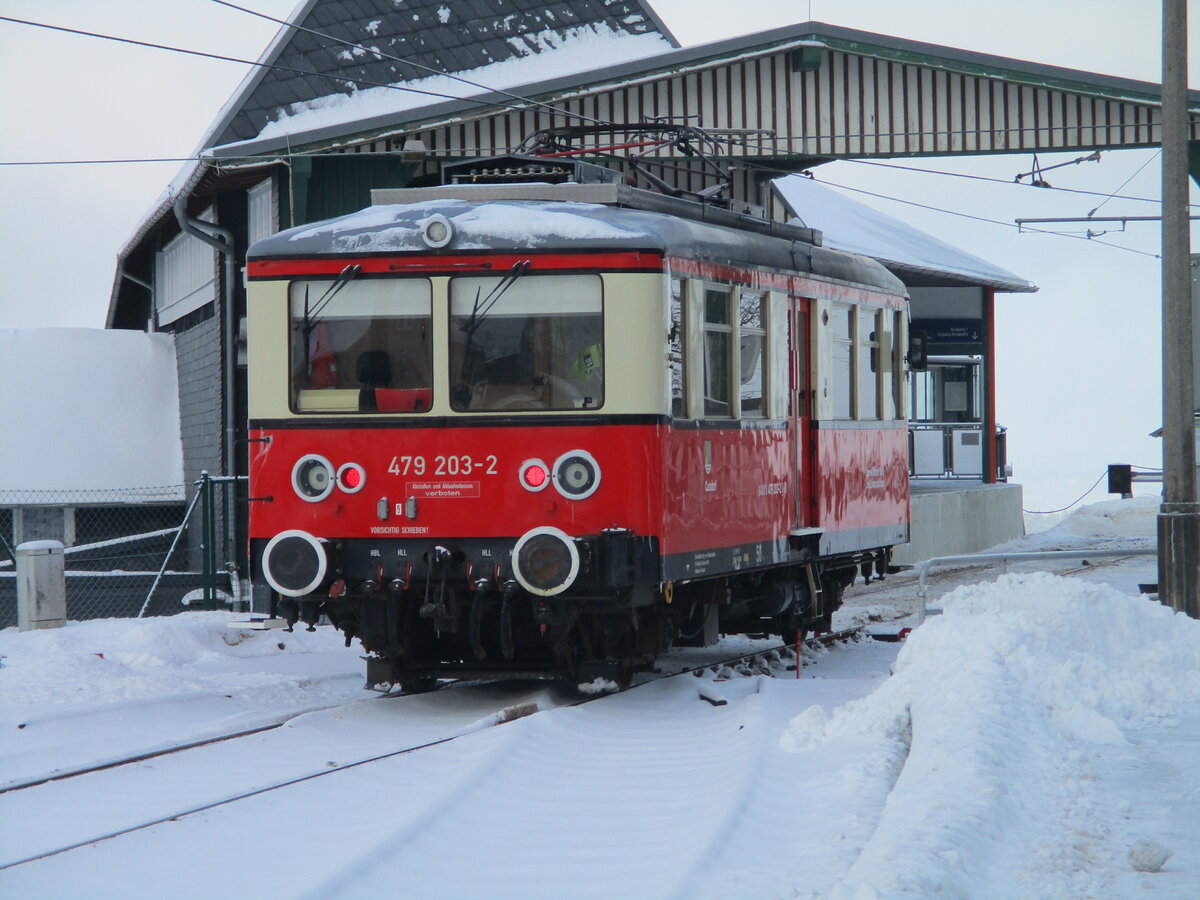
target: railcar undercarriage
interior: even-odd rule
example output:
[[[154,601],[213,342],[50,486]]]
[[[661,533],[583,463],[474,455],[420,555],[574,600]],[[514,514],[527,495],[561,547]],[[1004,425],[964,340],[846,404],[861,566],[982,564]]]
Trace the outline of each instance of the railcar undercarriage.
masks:
[[[278,598],[278,613],[292,625],[301,620],[313,626],[324,616],[345,635],[347,645],[358,638],[367,653],[367,688],[386,689],[398,684],[405,691],[431,690],[440,678],[538,678],[628,685],[636,671],[651,667],[657,657],[674,647],[709,647],[725,633],[780,635],[790,643],[810,632],[828,632],[844,591],[861,571],[866,578],[885,573],[890,551],[882,549],[815,563],[770,568],[641,590],[632,589],[589,595],[535,596],[511,579],[483,578],[459,585],[428,579],[422,584],[365,580],[350,594],[344,581],[336,582],[327,598]]]

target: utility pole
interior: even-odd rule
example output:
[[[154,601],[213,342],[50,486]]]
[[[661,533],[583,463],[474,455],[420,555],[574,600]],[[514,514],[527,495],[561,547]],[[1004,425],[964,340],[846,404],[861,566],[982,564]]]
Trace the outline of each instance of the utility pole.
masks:
[[[1159,597],[1162,603],[1200,619],[1200,504],[1197,500],[1193,332],[1190,266],[1188,142],[1186,0],[1163,0],[1162,156],[1163,160],[1162,208],[1163,372],[1163,500],[1158,518]]]

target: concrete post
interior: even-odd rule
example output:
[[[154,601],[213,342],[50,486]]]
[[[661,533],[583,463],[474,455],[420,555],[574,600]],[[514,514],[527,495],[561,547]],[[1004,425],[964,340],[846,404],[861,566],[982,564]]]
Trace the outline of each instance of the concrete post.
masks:
[[[1190,264],[1188,189],[1188,120],[1186,78],[1187,48],[1187,12],[1185,0],[1163,0],[1162,180],[1163,394],[1163,501],[1158,519],[1159,598],[1166,605],[1200,619],[1200,504],[1197,500],[1193,335]]]
[[[18,626],[20,631],[62,627],[66,620],[64,548],[60,541],[47,540],[22,543],[16,549]]]

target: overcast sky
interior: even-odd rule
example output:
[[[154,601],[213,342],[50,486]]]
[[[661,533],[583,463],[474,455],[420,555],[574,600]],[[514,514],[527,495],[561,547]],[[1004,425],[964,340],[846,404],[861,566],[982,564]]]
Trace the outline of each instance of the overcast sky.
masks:
[[[1161,443],[1145,435],[1160,424],[1160,297],[1158,259],[1159,241],[1157,224],[1140,224],[1102,238],[1115,246],[1056,236],[1017,234],[1016,229],[857,194],[851,195],[1039,284],[1040,293],[999,297],[998,419],[1010,429],[1009,452],[1017,480],[1026,484],[1026,509],[1049,509],[1072,502],[1113,461],[1158,467]],[[244,76],[248,67],[0,22],[0,162],[175,157],[189,155]],[[810,19],[970,50],[1149,81],[1160,80],[1160,4],[1155,0],[1007,0],[1003,3],[930,0],[652,0],[652,5],[685,47]],[[179,168],[180,163],[131,163],[118,165],[0,166],[0,327],[103,326],[118,250]],[[1097,191],[1100,197],[1011,185],[1014,176],[1031,168],[1030,155],[901,161],[904,166],[997,177],[1003,184],[844,162],[819,168],[821,181],[1009,223],[1016,217],[1085,215],[1113,192],[1153,199],[1159,196],[1161,175],[1155,151],[1121,151],[1049,174],[1053,187]],[[272,24],[203,0],[0,0],[3,15],[256,60],[276,31]],[[1154,203],[1108,200],[1102,214],[1158,214]],[[243,5],[283,18],[295,7],[294,0],[244,0]],[[1200,40],[1200,4],[1190,4],[1192,46]],[[1041,157],[1043,167],[1075,156]],[[1200,84],[1194,61],[1189,83]]]

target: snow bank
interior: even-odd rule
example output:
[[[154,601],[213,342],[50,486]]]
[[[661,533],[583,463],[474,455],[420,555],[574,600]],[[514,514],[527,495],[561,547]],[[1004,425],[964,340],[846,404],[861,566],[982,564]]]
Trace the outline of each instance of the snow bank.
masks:
[[[1157,519],[1162,499],[1154,495],[1098,502],[1082,507],[1052,528],[1040,534],[1045,537],[1060,535],[1108,537],[1156,537]]]
[[[90,705],[155,699],[191,692],[257,690],[274,681],[295,680],[293,675],[266,674],[267,663],[275,666],[279,657],[342,650],[342,637],[331,628],[289,633],[227,630],[230,612],[185,612],[174,616],[142,619],[110,619],[68,623],[65,628],[20,632],[13,627],[0,631],[0,656],[4,657],[0,675],[0,715],[30,708],[79,704]],[[345,651],[354,659],[355,650]]]
[[[1136,546],[1153,545],[1156,539],[1157,518],[1162,498],[1154,495],[1133,498],[1102,501],[1083,506],[1066,515],[1059,514],[1059,518],[1048,524],[1045,516],[1026,516],[1027,533],[1024,537],[989,548],[988,552],[1025,551],[1052,549],[1074,549],[1079,547],[1106,548],[1116,543]]]
[[[1123,869],[1128,845],[1107,847],[1108,831],[1089,762],[1102,748],[1126,744],[1126,734],[1145,723],[1170,723],[1184,705],[1200,700],[1200,624],[1155,602],[1123,594],[1110,587],[1037,574],[1004,576],[995,583],[960,587],[944,598],[945,613],[914,632],[898,657],[894,677],[870,696],[837,709],[831,717],[815,706],[793,719],[780,746],[798,753],[865,738],[908,755],[898,775],[886,767],[868,776],[891,792],[869,840],[829,897],[921,896],[1032,897],[1112,895],[1112,879]],[[1105,517],[1103,509],[1084,518]],[[981,895],[980,885],[996,885]]]

